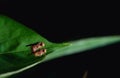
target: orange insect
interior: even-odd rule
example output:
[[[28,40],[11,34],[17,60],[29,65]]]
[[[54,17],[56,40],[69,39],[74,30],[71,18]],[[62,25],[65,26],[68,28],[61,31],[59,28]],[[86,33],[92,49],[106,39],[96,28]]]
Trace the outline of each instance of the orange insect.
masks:
[[[46,49],[41,49],[43,50],[39,50],[35,52],[34,53],[34,54],[37,58],[37,56],[41,56],[46,53]]]
[[[35,56],[37,57],[40,56],[44,55],[46,53],[46,49],[40,49],[42,48],[46,45],[42,42],[38,42],[40,43],[32,44],[31,48],[32,52],[34,55]]]

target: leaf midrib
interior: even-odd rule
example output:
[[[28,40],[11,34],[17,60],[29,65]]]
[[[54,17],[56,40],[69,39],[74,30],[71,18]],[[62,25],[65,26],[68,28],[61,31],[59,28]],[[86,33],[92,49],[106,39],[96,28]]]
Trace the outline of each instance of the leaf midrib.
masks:
[[[17,52],[13,51],[7,52],[3,53],[5,52],[1,53],[0,52],[0,56],[2,54],[4,54],[14,53],[25,52],[30,50],[26,50],[24,51],[15,51]]]

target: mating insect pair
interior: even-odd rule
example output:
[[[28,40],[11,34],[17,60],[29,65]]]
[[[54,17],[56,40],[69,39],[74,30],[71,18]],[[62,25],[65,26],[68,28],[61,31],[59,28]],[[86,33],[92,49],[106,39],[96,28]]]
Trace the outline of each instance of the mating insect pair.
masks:
[[[32,53],[33,53],[35,57],[36,55],[36,57],[44,55],[46,53],[46,49],[42,48],[46,45],[42,42],[38,42],[40,43],[36,43],[28,46],[31,46]]]

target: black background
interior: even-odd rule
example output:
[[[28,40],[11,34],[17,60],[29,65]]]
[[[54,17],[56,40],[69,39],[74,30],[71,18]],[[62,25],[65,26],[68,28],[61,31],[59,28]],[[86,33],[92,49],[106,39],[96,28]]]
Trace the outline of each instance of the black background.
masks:
[[[42,2],[33,0],[29,1],[21,0],[6,0],[2,1],[2,0],[0,2],[0,14],[3,14],[10,17],[34,30],[46,38],[50,41],[54,42],[58,42],[69,41],[84,38],[100,36],[113,35],[118,35],[120,34],[118,25],[119,27],[118,18],[119,20],[118,14],[117,5],[111,4],[107,2],[95,2],[97,3],[89,2]],[[44,63],[24,72],[17,76],[17,78],[28,78],[26,77],[35,78],[50,78],[48,77],[55,78],[66,78],[70,77],[75,78],[82,78],[83,73],[88,70],[88,78],[107,78],[112,77],[114,78],[119,76],[117,69],[119,72],[119,52],[120,44],[118,43],[119,44],[115,44],[100,48],[93,50],[87,51],[83,53],[76,54],[60,58]]]

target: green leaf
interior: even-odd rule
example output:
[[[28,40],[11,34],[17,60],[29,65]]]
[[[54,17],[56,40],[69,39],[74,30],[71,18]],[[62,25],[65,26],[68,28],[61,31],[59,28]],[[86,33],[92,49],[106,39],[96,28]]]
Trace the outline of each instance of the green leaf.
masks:
[[[86,50],[92,49],[100,47],[114,43],[120,41],[120,36],[110,36],[102,37],[90,38],[73,41],[70,41],[66,43],[54,43],[50,42],[46,39],[38,34],[32,30],[21,24],[5,16],[1,15],[0,16],[0,78],[5,78],[23,71],[32,67],[43,62],[56,58],[60,57],[77,53],[82,52],[83,52]],[[31,53],[31,47],[26,45],[37,43],[35,42],[44,42],[45,44],[45,48],[47,49],[47,53],[44,55],[39,57],[35,57],[34,54]]]

